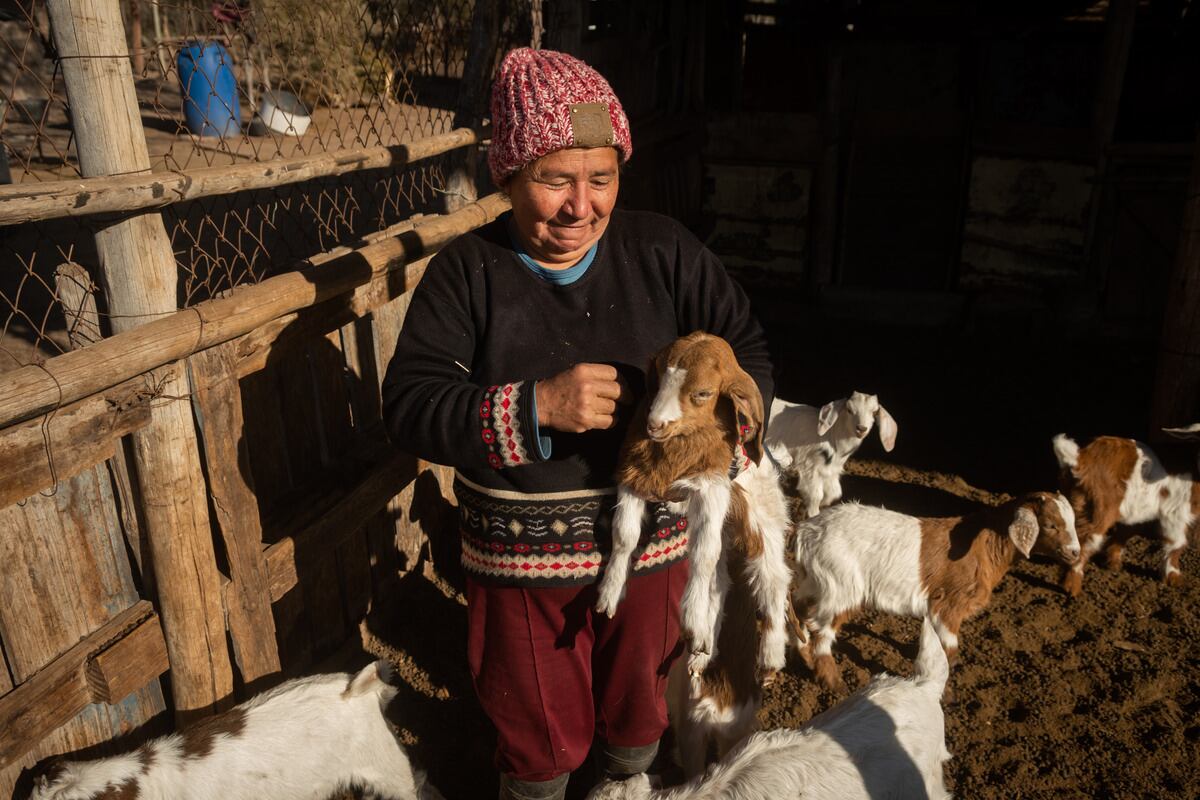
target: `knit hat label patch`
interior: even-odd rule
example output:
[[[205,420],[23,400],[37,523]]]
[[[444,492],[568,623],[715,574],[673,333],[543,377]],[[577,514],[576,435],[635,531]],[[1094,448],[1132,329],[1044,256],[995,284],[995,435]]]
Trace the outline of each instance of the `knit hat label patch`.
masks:
[[[608,103],[581,103],[570,105],[570,119],[574,146],[588,148],[614,145],[614,137]]]

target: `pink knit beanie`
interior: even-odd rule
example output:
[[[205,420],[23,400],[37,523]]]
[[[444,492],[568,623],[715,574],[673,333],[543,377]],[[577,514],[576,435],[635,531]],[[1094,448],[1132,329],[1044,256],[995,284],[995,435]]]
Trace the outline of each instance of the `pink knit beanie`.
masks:
[[[552,152],[574,146],[594,147],[610,145],[616,147],[622,164],[633,154],[628,121],[620,103],[607,81],[595,70],[575,57],[557,51],[520,48],[509,52],[503,60],[493,87],[491,102],[492,138],[488,159],[493,182],[498,186],[529,163]]]

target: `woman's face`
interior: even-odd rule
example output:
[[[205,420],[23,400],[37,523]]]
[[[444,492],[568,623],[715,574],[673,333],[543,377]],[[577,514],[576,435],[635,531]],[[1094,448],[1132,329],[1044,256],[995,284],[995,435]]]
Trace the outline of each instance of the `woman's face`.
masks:
[[[534,260],[548,267],[568,267],[577,262],[604,232],[617,197],[619,180],[617,150],[612,147],[568,148],[551,153],[532,163],[511,178],[508,187],[516,229],[525,249]]]

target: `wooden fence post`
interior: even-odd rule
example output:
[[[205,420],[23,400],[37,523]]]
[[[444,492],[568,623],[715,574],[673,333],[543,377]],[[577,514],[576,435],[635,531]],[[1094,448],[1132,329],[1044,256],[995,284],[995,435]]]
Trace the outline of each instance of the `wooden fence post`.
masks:
[[[225,547],[231,582],[225,591],[225,605],[234,653],[243,682],[248,685],[279,672],[281,668],[267,580],[257,497],[254,489],[243,431],[244,426],[242,394],[234,367],[234,346],[228,343],[201,352],[189,359],[195,403],[199,413],[215,515]]]
[[[96,290],[91,276],[82,265],[71,262],[60,264],[56,271],[56,289],[66,324],[68,339],[73,350],[81,349],[101,340],[102,329],[94,294]],[[149,565],[143,564],[144,542],[136,511],[130,506],[132,496],[131,479],[134,474],[130,467],[123,443],[118,439],[109,462],[109,473],[115,495],[123,498],[119,510],[124,533],[139,570],[145,572]],[[152,595],[154,587],[152,574],[142,585]]]
[[[1200,421],[1200,133],[1194,151],[1191,174],[1184,211],[1180,237],[1173,270],[1169,280],[1163,330],[1160,342],[1157,374],[1152,401],[1149,437],[1153,440],[1162,440],[1162,427],[1185,426]]]
[[[143,77],[145,70],[145,61],[142,40],[142,28],[140,0],[128,0],[129,16],[130,40],[132,49],[131,62],[133,73]]]
[[[72,349],[79,349],[102,339],[99,316],[96,305],[91,277],[85,268],[78,264],[67,262],[60,265],[56,271],[56,289],[65,320],[68,339]]]
[[[183,721],[204,713],[232,694],[232,673],[225,636],[220,577],[216,567],[206,488],[201,469],[186,380],[175,371],[152,406],[151,424],[132,435],[137,479],[141,492],[161,615],[171,664],[171,682],[176,716]],[[149,172],[150,162],[134,87],[119,0],[48,0],[47,6],[70,105],[81,171],[84,177]],[[97,228],[96,242],[114,334],[134,328],[158,315],[176,311],[177,272],[173,252],[159,213],[129,216]]]

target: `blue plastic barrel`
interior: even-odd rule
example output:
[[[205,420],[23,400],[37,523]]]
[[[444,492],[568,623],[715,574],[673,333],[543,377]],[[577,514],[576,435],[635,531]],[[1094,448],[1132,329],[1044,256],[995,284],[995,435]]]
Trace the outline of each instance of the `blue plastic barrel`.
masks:
[[[237,82],[232,69],[232,60],[228,52],[219,42],[186,42],[177,55],[178,72],[183,98],[185,122],[189,130],[196,135],[224,137],[239,135],[241,130]]]

